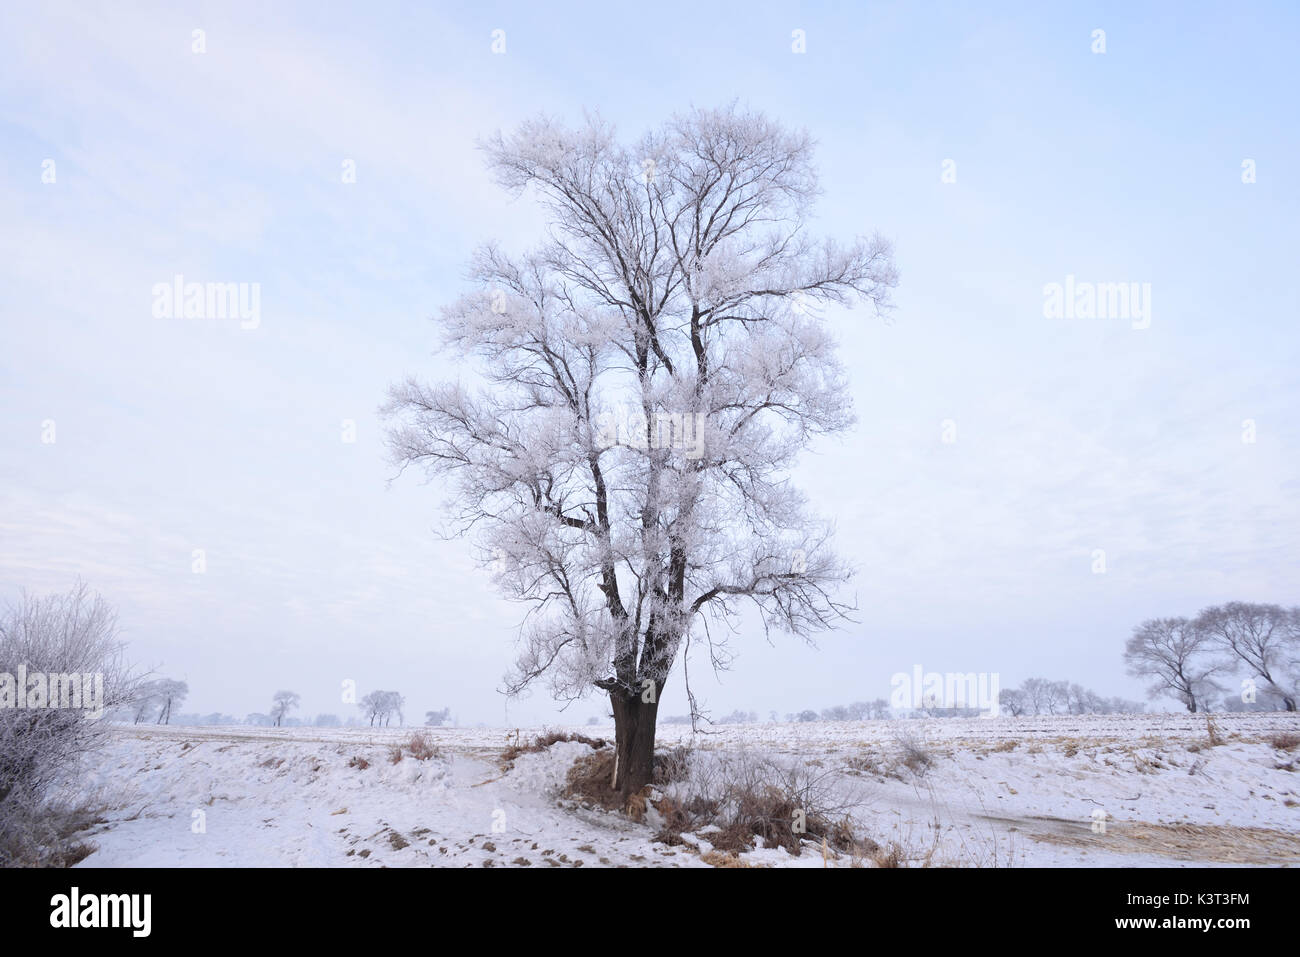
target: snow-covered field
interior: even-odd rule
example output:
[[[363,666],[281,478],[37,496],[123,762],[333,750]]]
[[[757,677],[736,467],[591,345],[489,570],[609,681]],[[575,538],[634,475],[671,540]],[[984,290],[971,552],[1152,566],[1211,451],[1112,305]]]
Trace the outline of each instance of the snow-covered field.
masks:
[[[1282,714],[1215,715],[1220,744],[1211,746],[1204,716],[1158,715],[739,725],[692,737],[688,727],[662,726],[659,745],[691,744],[698,767],[743,756],[761,756],[818,774],[859,803],[852,816],[860,833],[898,850],[910,864],[973,866],[1159,866],[1193,864],[1300,865],[1300,748],[1282,750],[1269,743],[1282,732],[1300,733],[1300,717]],[[559,798],[558,792],[575,758],[592,753],[585,744],[566,742],[521,757],[503,774],[500,755],[515,729],[339,729],[170,726],[125,728],[79,779],[79,789],[109,808],[87,838],[99,848],[77,866],[703,866],[708,836],[677,847],[655,842],[655,812],[642,822]],[[847,866],[811,847],[797,858],[776,847],[743,855],[749,863],[779,866]],[[390,749],[409,740],[413,730],[426,732],[441,755],[392,763]],[[908,742],[933,757],[928,766],[909,767],[903,759]],[[612,737],[611,727],[569,728],[585,735]]]

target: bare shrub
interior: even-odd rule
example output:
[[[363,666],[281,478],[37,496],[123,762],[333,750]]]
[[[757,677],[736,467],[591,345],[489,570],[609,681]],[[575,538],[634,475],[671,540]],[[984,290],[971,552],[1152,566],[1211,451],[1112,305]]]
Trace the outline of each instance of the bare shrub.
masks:
[[[122,644],[117,638],[115,613],[104,599],[80,581],[66,593],[37,597],[24,593],[18,603],[0,614],[0,675],[17,676],[21,665],[29,675],[86,675],[103,676],[91,685],[102,689],[102,699],[79,703],[88,707],[7,707],[0,709],[0,866],[66,865],[85,855],[72,839],[93,811],[60,803],[55,796],[58,787],[74,775],[83,757],[106,741],[110,730],[101,713],[97,718],[90,713],[95,706],[109,712],[129,704],[138,684],[125,665]]]
[[[676,746],[664,752],[656,753],[654,759],[653,784],[662,787],[686,779],[690,773],[691,749],[685,746]]]
[[[865,752],[856,755],[852,755],[845,760],[846,766],[851,773],[878,775],[882,773],[881,765],[876,756],[869,752]]]
[[[900,763],[919,777],[933,764],[934,756],[921,734],[916,729],[906,726],[899,726],[894,729],[893,735],[900,752]]]

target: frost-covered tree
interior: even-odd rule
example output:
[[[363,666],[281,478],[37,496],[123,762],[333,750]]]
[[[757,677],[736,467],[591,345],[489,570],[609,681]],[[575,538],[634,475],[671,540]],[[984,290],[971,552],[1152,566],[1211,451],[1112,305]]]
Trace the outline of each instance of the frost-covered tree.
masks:
[[[1197,625],[1219,648],[1245,667],[1250,676],[1261,678],[1265,693],[1280,699],[1287,711],[1296,711],[1300,690],[1300,608],[1287,609],[1275,604],[1232,602],[1203,610],[1196,620]]]
[[[1149,697],[1168,695],[1179,701],[1192,713],[1206,709],[1211,697],[1223,689],[1214,681],[1214,675],[1223,670],[1222,665],[1209,660],[1207,656],[1211,649],[1210,634],[1195,621],[1182,617],[1147,620],[1137,626],[1126,644],[1124,655],[1130,675],[1154,679],[1148,691]]]
[[[425,717],[425,722],[426,726],[440,727],[450,720],[451,712],[451,708],[447,707],[439,711],[427,711]]]
[[[273,706],[271,710],[271,715],[275,726],[281,726],[290,711],[297,708],[301,699],[297,693],[285,690],[275,692],[273,699]]]
[[[159,679],[150,683],[150,693],[157,703],[158,716],[156,723],[169,724],[174,707],[182,704],[189,693],[187,682],[170,679]]]
[[[416,466],[450,481],[457,531],[473,532],[504,594],[527,605],[517,660],[504,689],[514,695],[542,679],[561,700],[597,691],[609,695],[617,738],[612,786],[627,796],[651,781],[657,708],[666,682],[690,640],[702,642],[715,669],[730,660],[726,643],[745,607],[755,608],[765,628],[806,636],[835,624],[846,609],[834,594],[849,572],[828,547],[829,532],[787,478],[801,451],[818,436],[842,432],[853,423],[850,398],[824,308],[865,300],[881,312],[897,280],[889,244],[877,236],[843,246],[809,236],[807,218],[817,190],[810,137],[734,107],[686,113],[628,145],[598,118],[575,130],[543,117],[484,144],[489,166],[507,190],[534,192],[548,212],[552,228],[538,249],[516,256],[490,244],[472,259],[476,288],[440,314],[446,346],[476,362],[487,384],[401,382],[389,392],[390,448],[398,467]]]

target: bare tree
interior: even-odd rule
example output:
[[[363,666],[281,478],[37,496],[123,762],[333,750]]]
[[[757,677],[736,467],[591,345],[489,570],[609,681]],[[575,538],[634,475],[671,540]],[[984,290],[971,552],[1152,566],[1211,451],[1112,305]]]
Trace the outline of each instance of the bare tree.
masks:
[[[828,547],[829,527],[813,518],[785,476],[813,437],[844,431],[853,421],[850,397],[821,308],[865,299],[881,310],[897,280],[888,243],[878,237],[844,247],[808,238],[805,220],[817,191],[810,137],[733,108],[691,111],[626,147],[599,118],[574,131],[542,118],[485,144],[489,165],[506,189],[535,191],[552,219],[551,237],[533,252],[516,258],[488,245],[472,261],[477,289],[441,312],[446,344],[478,362],[491,388],[474,393],[459,384],[426,385],[412,379],[392,388],[385,411],[397,420],[388,437],[393,460],[454,482],[457,532],[473,530],[504,594],[529,606],[506,691],[515,695],[545,676],[555,697],[572,700],[598,689],[609,696],[617,738],[612,786],[627,796],[651,781],[657,705],[674,664],[693,638],[701,639],[715,670],[728,664],[727,636],[738,624],[743,603],[755,608],[765,627],[804,636],[834,625],[847,609],[832,594],[849,573]]]
[[[400,726],[404,719],[403,710],[405,703],[405,698],[397,692],[378,690],[369,693],[363,697],[359,704],[364,714],[372,727],[377,723],[381,726],[387,726],[391,721],[392,715],[397,714]]]
[[[1041,678],[1029,678],[1022,683],[1021,688],[1025,696],[1027,707],[1027,712],[1035,715],[1046,714],[1053,714],[1057,712],[1061,696],[1060,683]]]
[[[426,712],[425,720],[426,726],[440,727],[450,720],[451,712],[451,708],[447,707],[439,711],[430,711]]]
[[[276,727],[281,726],[289,711],[299,707],[300,697],[297,693],[285,690],[275,692],[273,699],[273,706],[271,710],[271,716]]]
[[[406,701],[404,696],[396,692],[391,691],[382,693],[385,695],[384,703],[385,725],[387,726],[393,715],[397,716],[399,722],[399,726],[404,723],[404,709]]]
[[[1212,695],[1223,689],[1212,679],[1224,666],[1207,660],[1206,655],[1211,649],[1210,634],[1197,622],[1183,617],[1149,619],[1137,626],[1126,644],[1124,655],[1130,675],[1155,679],[1147,694],[1153,698],[1163,694],[1171,696],[1182,703],[1193,713],[1205,709]]]
[[[374,726],[375,722],[381,715],[383,704],[383,692],[373,691],[364,696],[358,704],[363,714],[368,720],[370,726]]]
[[[1275,604],[1232,602],[1203,610],[1196,620],[1198,626],[1224,650],[1247,667],[1250,674],[1263,679],[1267,691],[1281,699],[1287,711],[1296,711],[1298,694],[1296,676],[1297,660],[1300,656],[1300,608],[1285,609]]]
[[[1032,705],[1028,695],[1024,690],[1014,688],[1000,689],[999,696],[999,704],[1009,715],[1017,717],[1028,713]]]

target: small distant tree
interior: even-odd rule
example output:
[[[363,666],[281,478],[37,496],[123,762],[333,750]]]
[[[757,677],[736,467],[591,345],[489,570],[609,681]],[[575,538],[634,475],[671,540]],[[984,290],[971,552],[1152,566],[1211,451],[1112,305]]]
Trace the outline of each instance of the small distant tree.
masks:
[[[1191,714],[1205,709],[1211,696],[1223,690],[1212,678],[1223,666],[1208,660],[1207,652],[1211,649],[1210,632],[1198,622],[1183,617],[1148,619],[1137,626],[1126,644],[1124,655],[1130,675],[1154,680],[1147,693],[1153,698],[1166,694],[1182,703]]]
[[[373,727],[381,712],[383,692],[373,691],[366,694],[358,703],[363,715],[368,721],[369,725]]]
[[[404,719],[403,710],[405,702],[405,698],[397,692],[391,691],[378,690],[369,693],[363,697],[359,705],[371,725],[389,726],[394,715],[398,717],[400,727]]]
[[[132,702],[128,705],[132,718],[132,723],[137,724],[151,720],[160,710],[159,702],[151,689],[153,682],[144,682],[139,687]]]
[[[404,716],[405,698],[398,692],[384,692],[385,697],[384,704],[385,726],[389,724],[393,716],[397,717],[400,727],[404,722]]]
[[[427,711],[425,717],[425,722],[427,726],[440,727],[450,720],[451,710],[448,706],[440,711]]]
[[[188,687],[187,682],[169,679],[161,679],[153,682],[153,696],[157,702],[158,712],[157,723],[169,725],[174,706],[180,706],[188,695]]]
[[[1042,678],[1029,678],[1024,681],[1021,688],[1025,696],[1028,713],[1039,715],[1044,714],[1058,714],[1068,711],[1068,683],[1063,681],[1053,681]]]
[[[1002,711],[1011,716],[1016,717],[1026,714],[1031,706],[1028,696],[1024,690],[1016,688],[1000,689],[999,696],[999,704]]]
[[[276,727],[282,725],[290,710],[296,709],[299,705],[300,697],[297,693],[285,690],[275,692],[273,699],[273,706],[270,714]]]

